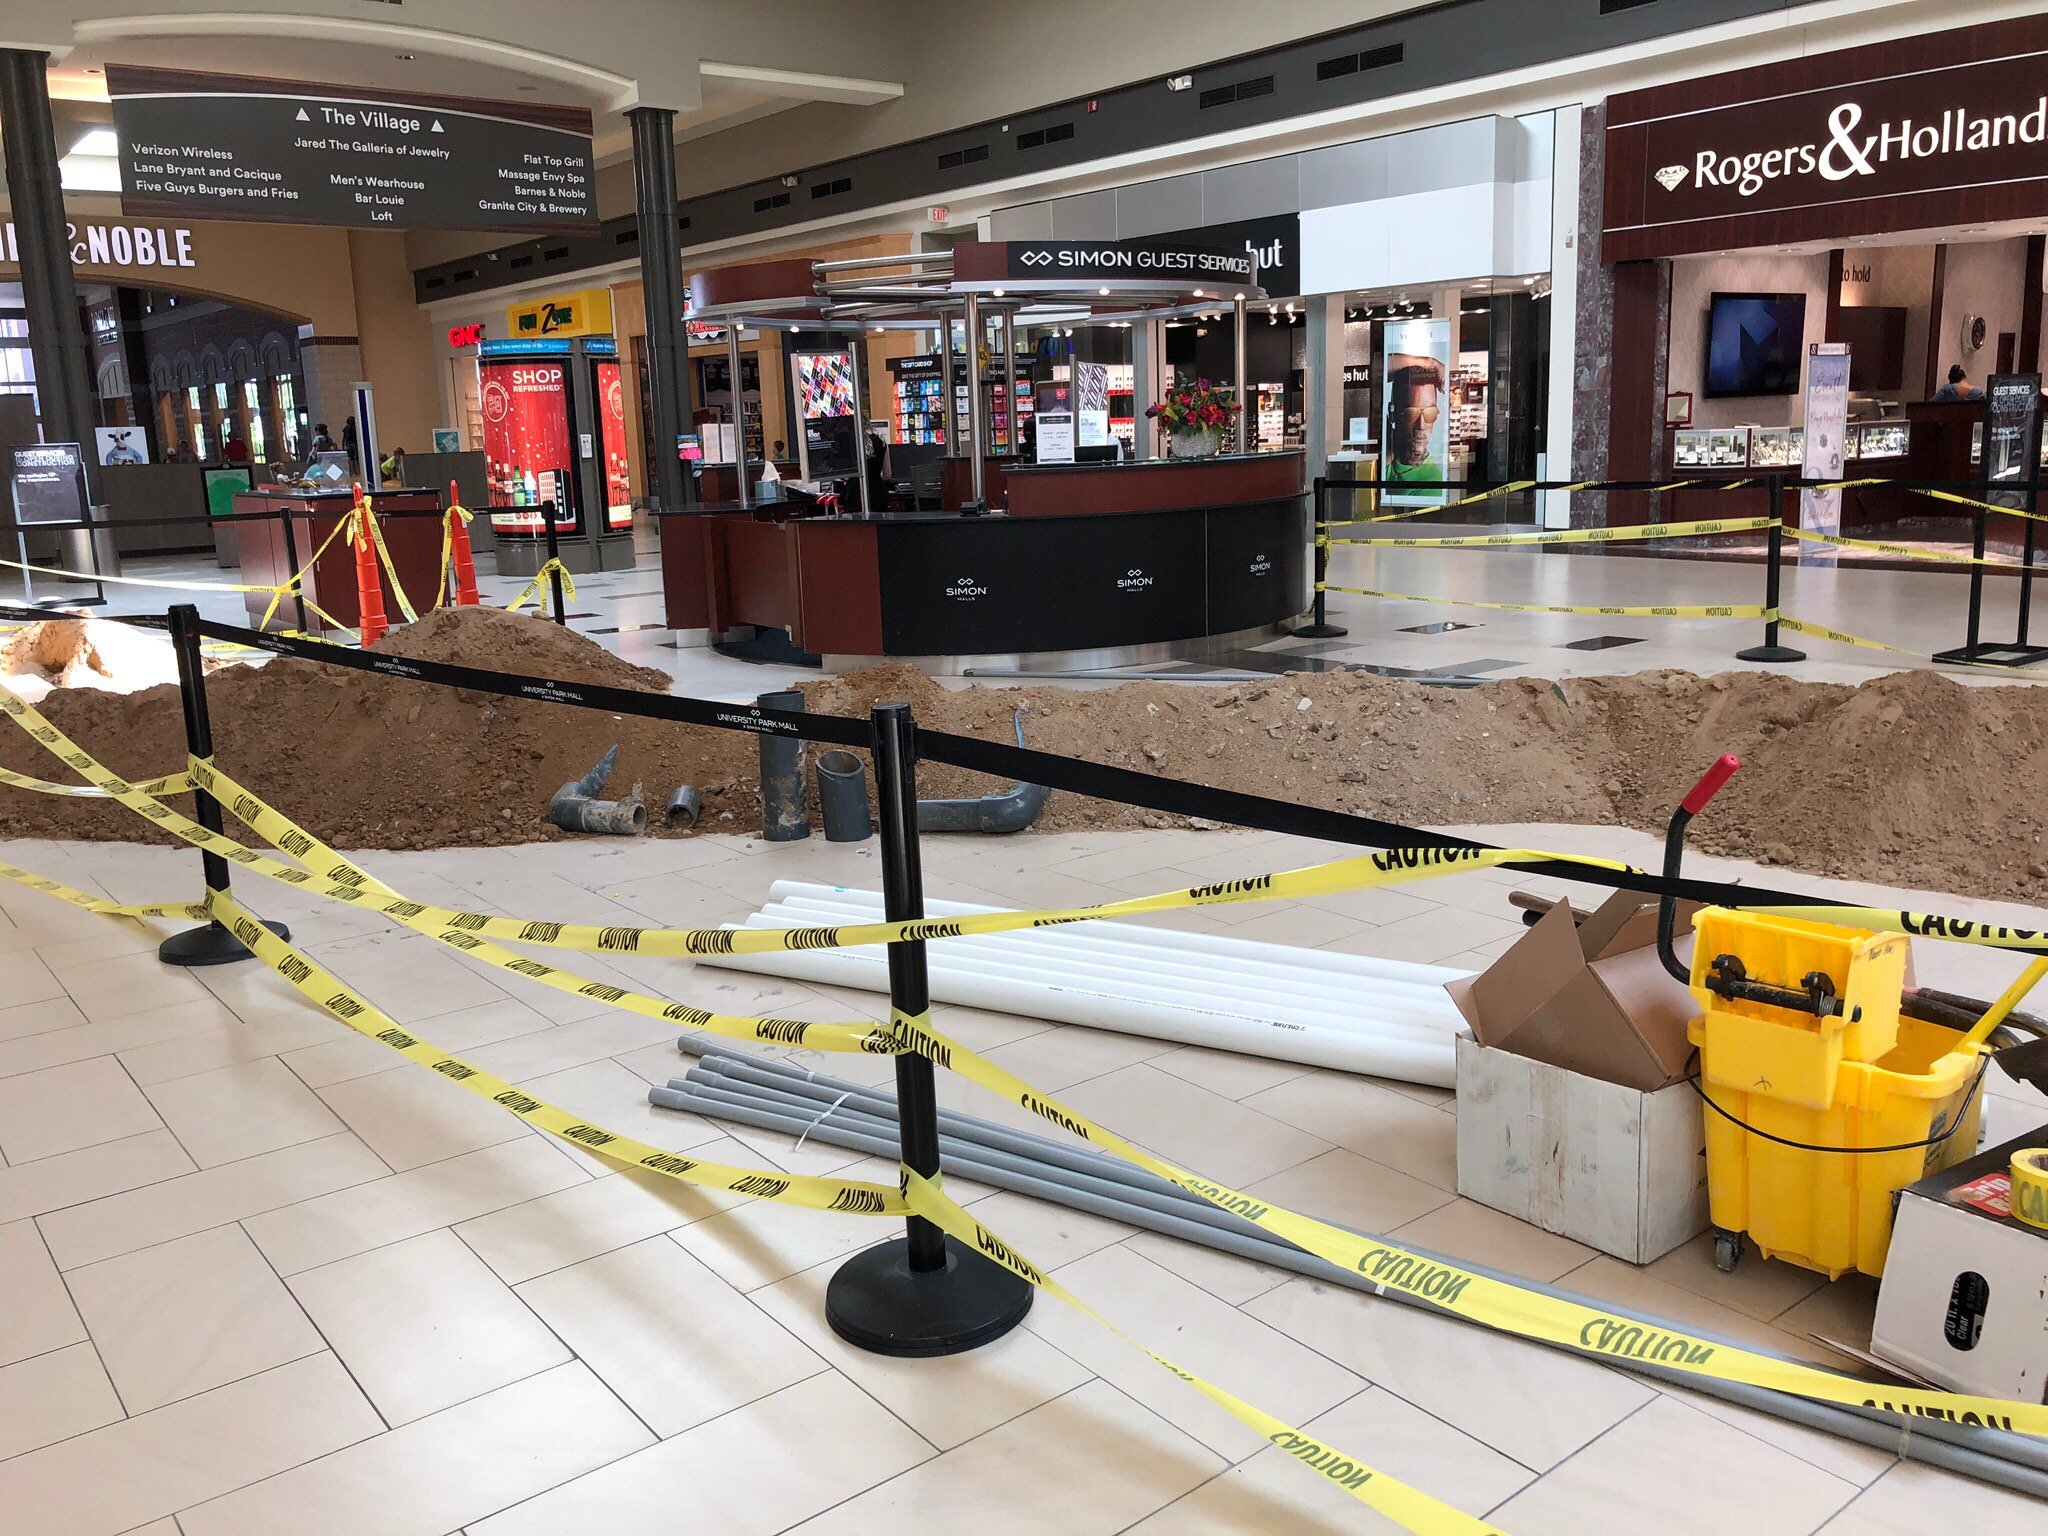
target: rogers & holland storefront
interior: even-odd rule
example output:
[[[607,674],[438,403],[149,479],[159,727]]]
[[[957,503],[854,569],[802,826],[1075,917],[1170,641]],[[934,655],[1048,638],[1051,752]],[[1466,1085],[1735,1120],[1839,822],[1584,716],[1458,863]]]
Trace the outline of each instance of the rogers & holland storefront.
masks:
[[[1580,397],[1575,421],[1574,474],[1588,477],[1729,479],[1812,470],[1826,433],[1814,411],[1815,359],[1833,354],[1822,376],[1847,371],[1846,416],[1838,445],[1840,472],[1849,478],[1974,480],[1982,471],[1984,400],[1944,388],[1954,367],[1980,393],[1991,376],[2038,373],[2042,348],[2044,230],[2048,230],[2048,16],[2033,16],[1826,53],[1610,97],[1601,107],[1598,228],[1584,227],[1580,293]],[[1838,512],[1843,527],[1931,522],[1932,504],[1908,493],[1877,487],[1846,492]],[[1648,498],[1607,497],[1606,521],[1637,521],[1651,514]],[[1580,498],[1579,520],[1603,520],[1600,498]]]

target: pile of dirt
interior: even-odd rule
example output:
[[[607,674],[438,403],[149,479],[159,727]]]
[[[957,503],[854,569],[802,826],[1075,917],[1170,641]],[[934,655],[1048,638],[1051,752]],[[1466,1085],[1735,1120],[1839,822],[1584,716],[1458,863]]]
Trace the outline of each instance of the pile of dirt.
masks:
[[[1752,673],[1504,681],[1462,690],[1389,680],[1358,671],[1297,675],[1221,687],[1136,682],[1105,690],[942,688],[908,666],[892,665],[804,684],[808,709],[847,716],[899,699],[929,728],[1007,742],[1020,716],[1028,746],[1169,777],[1419,825],[1567,821],[1660,829],[1680,796],[1720,753],[1736,752],[1746,765],[1693,831],[1698,847],[1819,873],[2032,901],[2048,898],[2048,811],[2025,790],[2048,774],[2048,690],[1963,686],[1931,672],[1902,672],[1854,688]],[[407,848],[561,838],[540,819],[548,796],[618,742],[617,786],[643,781],[650,807],[687,781],[704,792],[703,830],[758,830],[757,744],[751,736],[434,688],[292,659],[219,671],[208,686],[219,761],[321,835],[343,846]],[[670,682],[548,622],[482,608],[440,612],[381,643],[390,653],[659,692]],[[60,688],[44,706],[51,718],[118,771],[142,777],[176,767],[184,747],[174,688],[123,696]],[[0,836],[133,838],[151,830],[117,806],[8,792],[0,797]],[[1177,824],[1154,812],[1056,793],[1039,825],[1046,830]],[[926,763],[919,784],[927,796],[974,795],[1000,786],[981,776]],[[0,763],[48,776],[51,761],[19,731],[0,736]]]
[[[89,688],[126,694],[177,680],[175,653],[163,635],[132,626],[94,618],[63,616],[26,624],[0,645],[0,685],[35,704],[57,688]]]

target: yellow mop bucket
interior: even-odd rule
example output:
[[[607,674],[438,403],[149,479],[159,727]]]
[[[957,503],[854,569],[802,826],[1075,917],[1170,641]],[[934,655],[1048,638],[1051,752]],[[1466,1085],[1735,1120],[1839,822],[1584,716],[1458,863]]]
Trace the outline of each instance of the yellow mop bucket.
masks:
[[[1944,1027],[1900,1015],[1908,940],[1797,919],[1708,908],[1697,913],[1690,987],[1704,1012],[1688,1028],[1700,1056],[1699,1088],[1705,1100],[1710,1209],[1719,1268],[1733,1270],[1746,1232],[1764,1253],[1836,1277],[1852,1269],[1876,1276],[1883,1272],[1895,1191],[1974,1152],[1981,1109],[1975,1090],[1986,1050]]]

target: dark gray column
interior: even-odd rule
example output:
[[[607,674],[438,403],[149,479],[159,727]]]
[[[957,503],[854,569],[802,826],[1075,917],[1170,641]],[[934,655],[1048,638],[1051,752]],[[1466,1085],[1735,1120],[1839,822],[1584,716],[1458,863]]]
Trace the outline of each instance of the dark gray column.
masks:
[[[45,71],[48,57],[43,51],[0,50],[0,139],[4,139],[6,174],[19,257],[30,349],[36,373],[44,440],[81,443],[91,502],[101,504],[100,476],[94,444],[90,342],[81,316],[71,262]]]
[[[688,362],[681,266],[676,224],[677,198],[674,153],[674,113],[666,109],[639,107],[627,111],[632,131],[643,291],[646,321],[646,359],[652,415],[650,489],[659,507],[674,509],[690,504],[690,479],[676,453],[676,442],[688,417],[687,384]]]

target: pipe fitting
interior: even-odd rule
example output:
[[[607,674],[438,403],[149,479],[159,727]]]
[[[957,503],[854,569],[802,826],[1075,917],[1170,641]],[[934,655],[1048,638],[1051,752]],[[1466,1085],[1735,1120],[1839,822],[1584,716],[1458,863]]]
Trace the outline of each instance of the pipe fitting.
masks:
[[[545,820],[569,832],[638,836],[645,830],[646,812],[640,784],[636,783],[628,796],[619,800],[596,799],[617,762],[618,746],[614,744],[587,775],[563,785],[549,800]]]
[[[759,737],[759,774],[763,840],[768,841],[792,841],[809,837],[803,769],[804,742],[800,738],[766,733]],[[795,711],[803,709],[803,695],[795,689],[760,694],[757,701],[761,708]]]
[[[866,785],[865,765],[855,753],[844,749],[833,749],[821,754],[815,766],[819,799],[826,838],[831,842],[858,842],[867,839],[873,831]]]
[[[1030,828],[1042,811],[1050,795],[1046,786],[1018,782],[1006,791],[975,798],[918,800],[916,820],[918,832],[964,832],[1005,835]],[[1021,708],[1014,714],[1014,726],[1018,747],[1024,746]]]
[[[697,824],[702,812],[701,794],[696,787],[687,784],[677,785],[667,802],[664,812],[664,825],[671,828],[693,829]]]

